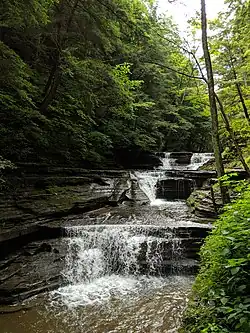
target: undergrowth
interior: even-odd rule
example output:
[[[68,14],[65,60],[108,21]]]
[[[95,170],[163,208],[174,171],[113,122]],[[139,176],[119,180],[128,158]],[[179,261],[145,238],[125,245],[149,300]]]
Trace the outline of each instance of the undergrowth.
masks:
[[[243,187],[241,186],[235,189],[241,192],[232,204],[226,206],[224,212],[216,222],[214,229],[207,238],[200,252],[201,258],[201,268],[194,285],[191,299],[183,319],[183,326],[180,332],[185,333],[249,333],[250,331],[250,222],[250,184],[245,182]]]

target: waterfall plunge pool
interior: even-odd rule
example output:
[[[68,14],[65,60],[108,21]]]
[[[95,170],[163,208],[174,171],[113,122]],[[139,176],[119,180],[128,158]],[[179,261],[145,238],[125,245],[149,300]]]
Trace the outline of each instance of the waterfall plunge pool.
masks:
[[[193,282],[194,277],[172,276],[167,278],[138,276],[126,276],[113,275],[102,277],[88,283],[64,287],[56,291],[33,300],[30,300],[26,305],[33,302],[43,305],[37,305],[29,310],[24,310],[15,313],[0,315],[0,321],[1,333],[123,333],[175,333],[180,324],[181,317],[187,303],[189,291]]]

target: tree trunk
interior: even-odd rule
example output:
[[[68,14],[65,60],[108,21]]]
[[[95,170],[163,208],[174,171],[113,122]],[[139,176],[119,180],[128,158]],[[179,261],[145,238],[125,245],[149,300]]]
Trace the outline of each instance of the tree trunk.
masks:
[[[246,118],[249,124],[250,122],[250,118],[248,110],[246,105],[245,102],[242,92],[241,87],[238,81],[237,81],[238,79],[234,64],[233,59],[233,58],[230,46],[228,45],[227,49],[228,49],[231,66],[232,68],[233,76],[235,80],[235,84],[240,100]]]
[[[215,158],[217,174],[219,178],[223,176],[225,172],[224,171],[224,167],[222,159],[220,143],[218,129],[219,128],[218,123],[218,112],[216,102],[216,98],[214,86],[214,79],[213,75],[212,64],[209,50],[208,46],[207,35],[207,26],[206,9],[206,5],[205,0],[201,0],[201,14],[202,36],[202,43],[207,74],[207,82],[209,95],[210,109],[211,118],[212,126],[212,134],[213,146]],[[219,181],[220,188],[222,200],[223,204],[229,202],[229,197],[228,192],[226,188],[222,186],[221,182]]]
[[[60,66],[61,54],[65,38],[68,33],[74,17],[75,12],[80,1],[81,0],[75,0],[71,9],[68,19],[66,23],[58,21],[56,34],[57,36],[57,42],[55,46],[56,48],[56,57],[55,62],[51,70],[47,83],[46,83],[43,101],[41,102],[40,109],[41,113],[46,113],[49,106],[55,97],[60,80],[60,71],[61,73]],[[59,8],[59,12],[64,10],[64,1]]]
[[[55,96],[59,83],[60,75],[60,67],[59,63],[56,63],[53,67],[52,69],[46,85],[46,88],[45,95],[42,102],[41,101],[40,110],[44,115],[46,112],[48,107],[52,101]]]
[[[230,125],[230,123],[226,114],[222,103],[216,93],[216,99],[219,105],[221,112],[226,128],[233,143],[235,147],[237,155],[243,166],[248,175],[250,176],[250,170],[243,156],[242,151],[237,141],[237,139],[233,130]]]
[[[250,123],[250,119],[247,107],[246,106],[245,102],[241,89],[240,85],[237,81],[235,84],[237,89],[238,94],[242,105],[245,116],[248,122],[249,123]],[[235,79],[237,79],[236,72],[235,74]]]

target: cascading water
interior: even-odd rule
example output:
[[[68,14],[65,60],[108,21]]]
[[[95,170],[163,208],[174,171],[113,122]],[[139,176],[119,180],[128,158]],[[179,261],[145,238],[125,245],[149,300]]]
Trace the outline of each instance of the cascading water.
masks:
[[[182,255],[181,239],[176,237],[173,230],[169,229],[161,236],[154,236],[150,227],[144,226],[138,226],[110,225],[104,226],[97,226],[75,227],[68,228],[68,247],[65,270],[63,275],[66,280],[68,285],[57,290],[54,294],[61,295],[66,304],[73,306],[92,304],[96,302],[105,301],[115,293],[120,293],[124,294],[130,291],[134,284],[141,287],[141,281],[146,284],[151,280],[145,276],[142,281],[138,276],[147,274],[147,276],[155,275],[159,276],[163,273],[164,263],[169,272],[178,272],[178,262]]]
[[[156,186],[158,181],[167,179],[166,172],[173,170],[195,170],[212,158],[211,154],[194,154],[189,165],[179,165],[176,160],[172,158],[170,153],[165,153],[160,168],[150,171],[133,171],[133,180],[137,180],[141,189],[145,192],[152,204],[165,203],[159,207],[133,205],[129,202],[114,208],[103,207],[103,213],[95,213],[90,219],[86,214],[70,221],[67,230],[67,237],[61,241],[66,245],[66,258],[62,255],[65,265],[62,275],[62,286],[58,289],[45,296],[43,302],[45,306],[37,309],[11,315],[11,319],[0,322],[0,326],[4,332],[32,333],[48,332],[59,333],[163,333],[177,333],[180,325],[182,314],[187,304],[188,296],[194,276],[184,276],[188,273],[192,275],[197,267],[196,253],[199,248],[200,232],[204,226],[193,222],[190,217],[184,200],[176,200],[168,201],[156,199]],[[180,182],[178,190],[182,190],[184,183]],[[77,226],[70,224],[75,222]]]
[[[197,170],[208,162],[212,160],[214,156],[214,154],[212,153],[193,153],[191,160],[190,165],[187,166],[187,169],[190,170]]]
[[[161,180],[167,179],[166,172],[169,171],[188,170],[193,171],[197,170],[212,159],[213,159],[213,153],[193,153],[191,160],[189,164],[178,164],[175,159],[171,157],[171,153],[166,153],[166,151],[161,159],[162,164],[159,168],[152,171],[135,171],[134,174],[138,181],[140,187],[142,191],[146,194],[150,201],[150,204],[153,206],[161,205],[166,203],[166,201],[161,199],[157,199],[156,194],[156,189],[157,183]],[[179,183],[178,186],[182,186]]]
[[[154,170],[156,171],[135,171],[134,174],[136,177],[139,185],[142,191],[146,194],[150,201],[151,206],[152,205],[156,205],[162,202],[162,200],[157,200],[156,197],[156,185],[159,179],[164,178],[166,172],[158,170]]]
[[[160,169],[167,170],[171,170],[175,165],[175,160],[171,158],[171,153],[165,152],[163,153],[161,153],[165,156],[161,158],[162,165],[158,168]]]

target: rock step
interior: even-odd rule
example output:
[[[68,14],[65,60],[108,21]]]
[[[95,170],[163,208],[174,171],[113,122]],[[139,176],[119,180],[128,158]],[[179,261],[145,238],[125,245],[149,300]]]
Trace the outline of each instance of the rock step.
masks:
[[[191,275],[196,274],[199,268],[199,261],[194,259],[182,259],[178,260],[163,260],[159,266],[155,265],[155,269],[153,271],[151,267],[149,267],[147,262],[145,261],[140,262],[140,273],[143,274],[148,274],[150,271],[150,275],[163,275],[161,276],[175,274]]]

